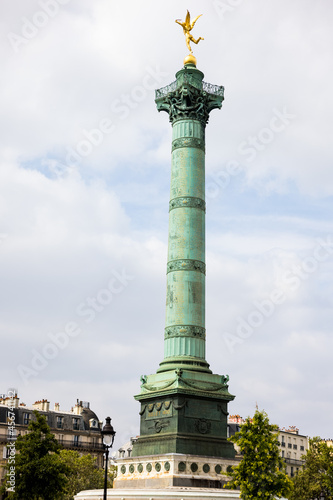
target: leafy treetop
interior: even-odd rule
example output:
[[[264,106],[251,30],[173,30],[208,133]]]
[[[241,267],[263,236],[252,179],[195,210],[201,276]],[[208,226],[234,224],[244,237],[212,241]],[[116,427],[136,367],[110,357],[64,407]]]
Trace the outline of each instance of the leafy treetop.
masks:
[[[319,437],[316,437],[309,440],[309,448],[303,457],[305,461],[304,465],[297,475],[293,479],[294,486],[293,493],[289,496],[290,500],[314,500],[318,499],[333,500],[333,447],[330,446]]]
[[[267,414],[263,411],[256,410],[253,418],[248,417],[242,425],[240,431],[229,439],[239,446],[240,453],[244,456],[239,465],[235,466],[230,474],[232,478],[230,482],[224,486],[231,489],[240,488],[240,495],[243,500],[262,499],[270,500],[288,495],[291,490],[292,484],[285,471],[284,463],[279,453],[277,430],[278,426],[270,424]]]

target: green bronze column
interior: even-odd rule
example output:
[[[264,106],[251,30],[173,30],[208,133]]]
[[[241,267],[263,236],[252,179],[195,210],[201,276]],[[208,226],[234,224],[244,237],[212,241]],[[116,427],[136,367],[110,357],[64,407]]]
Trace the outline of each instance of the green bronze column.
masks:
[[[210,85],[203,82],[203,73],[190,63],[176,74],[176,82],[156,92],[157,109],[167,111],[172,125],[172,153],[171,186],[169,209],[169,230],[167,276],[166,322],[164,346],[164,359],[160,365],[159,372],[177,368],[187,368],[193,370],[210,372],[208,364],[205,359],[205,129],[209,114],[212,109],[221,107],[223,99],[223,87]]]
[[[211,109],[221,108],[224,88],[203,82],[203,74],[190,59],[176,75],[176,82],[156,91],[157,110],[167,112],[172,126],[172,153],[171,186],[169,208],[169,232],[167,274],[166,324],[164,338],[164,357],[156,373],[141,377],[141,392],[135,397],[141,404],[140,435],[133,447],[133,456],[154,455],[161,453],[181,453],[202,456],[220,456],[232,458],[234,454],[233,446],[227,440],[227,403],[235,398],[228,391],[228,376],[212,374],[205,357],[205,131]]]

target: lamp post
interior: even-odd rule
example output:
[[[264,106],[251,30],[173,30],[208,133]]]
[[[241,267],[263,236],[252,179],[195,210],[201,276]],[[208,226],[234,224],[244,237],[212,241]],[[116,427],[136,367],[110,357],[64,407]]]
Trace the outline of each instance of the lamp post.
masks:
[[[106,455],[105,468],[104,489],[104,493],[103,500],[107,500],[107,481],[108,463],[109,449],[112,448],[113,443],[116,432],[114,430],[112,425],[111,424],[111,419],[112,418],[108,417],[105,419],[106,423],[103,428],[101,432],[103,439],[103,443],[105,450]]]

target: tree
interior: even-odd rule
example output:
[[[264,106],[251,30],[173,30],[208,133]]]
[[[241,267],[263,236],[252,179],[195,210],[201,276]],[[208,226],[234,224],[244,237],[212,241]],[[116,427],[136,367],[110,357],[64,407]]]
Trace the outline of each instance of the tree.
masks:
[[[329,500],[333,499],[333,447],[329,446],[318,437],[309,440],[309,448],[304,456],[305,463],[303,467],[293,479],[294,487],[292,494],[289,496],[290,500],[316,500],[322,499]]]
[[[276,432],[278,427],[270,424],[267,414],[263,411],[256,410],[253,419],[247,418],[240,431],[228,439],[238,445],[243,458],[238,466],[233,467],[229,475],[233,477],[230,482],[224,486],[233,490],[240,486],[240,495],[243,500],[262,499],[269,500],[286,496],[291,490],[292,486],[292,482],[288,477],[286,473],[283,461],[279,454],[278,439]]]
[[[9,493],[8,498],[12,500],[55,500],[63,490],[66,483],[66,479],[65,475],[68,471],[68,467],[62,462],[59,459],[60,446],[54,435],[52,434],[44,416],[40,415],[37,411],[34,411],[35,419],[30,422],[28,428],[29,433],[23,436],[18,436],[16,443],[16,448],[17,452],[15,459],[15,492]]]
[[[102,468],[98,468],[96,464],[96,459],[89,455],[80,456],[77,451],[61,450],[59,460],[64,463],[69,469],[66,475],[67,479],[66,487],[59,497],[59,500],[72,500],[75,494],[83,490],[96,489],[102,489],[104,486],[104,471]],[[108,487],[112,487],[113,475],[111,471],[108,478]]]

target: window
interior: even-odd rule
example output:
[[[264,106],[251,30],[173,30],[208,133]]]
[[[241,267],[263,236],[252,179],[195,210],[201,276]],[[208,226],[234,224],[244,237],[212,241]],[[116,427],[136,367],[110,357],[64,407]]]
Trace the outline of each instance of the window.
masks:
[[[291,467],[291,471],[290,476],[293,477],[294,475],[294,469],[295,468]]]
[[[282,450],[282,458],[284,458],[285,452],[286,451]]]
[[[99,425],[98,427],[98,421],[95,419],[91,419],[90,418],[89,423],[90,428],[98,429]]]
[[[80,423],[78,418],[73,418],[73,430],[79,430],[79,423]]]
[[[30,414],[28,413],[23,413],[23,424],[25,425],[29,425],[30,419]]]
[[[8,427],[7,434],[7,439],[10,440],[16,440],[17,434],[17,429],[12,427]]]
[[[283,440],[281,443],[282,448],[283,447],[285,447],[285,443],[286,444]]]
[[[300,448],[301,451],[304,451],[304,446],[301,445]]]
[[[292,448],[292,444],[290,443],[288,443],[288,448]]]
[[[79,437],[80,436],[76,435],[74,437],[74,446],[78,447],[79,445]]]
[[[293,449],[297,450],[297,445],[295,443],[293,446]]]
[[[63,416],[57,416],[57,427],[58,429],[62,429],[63,427]]]

